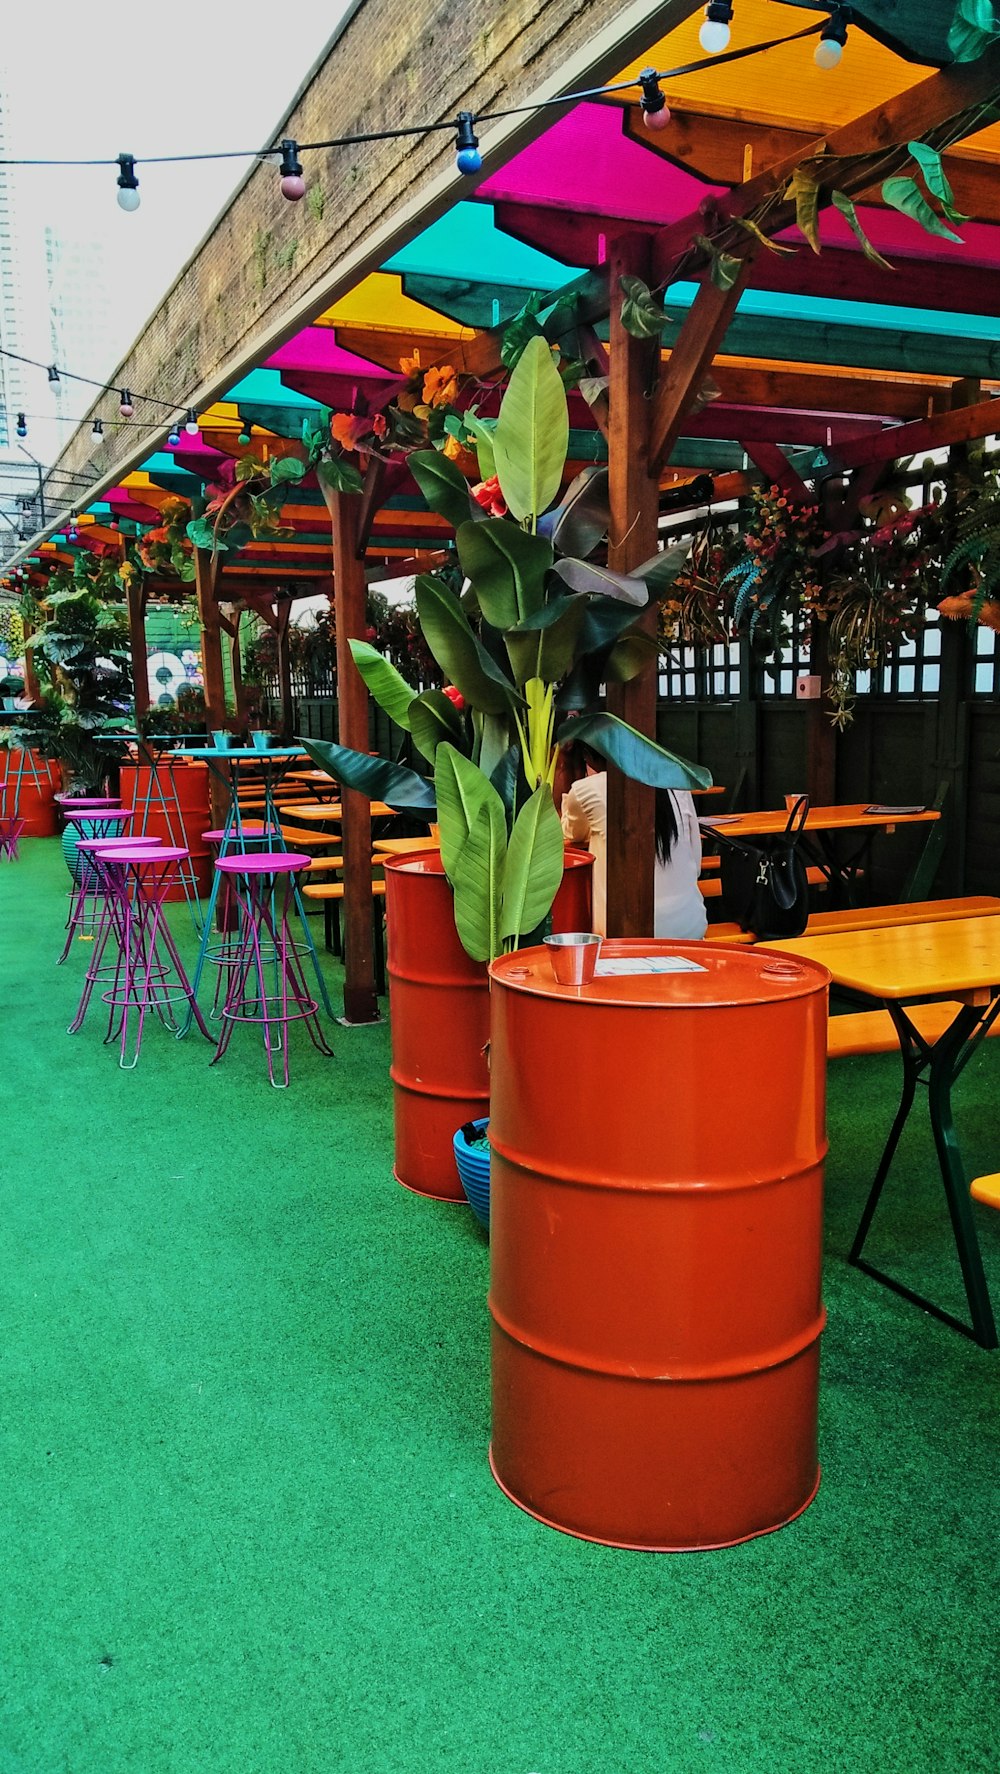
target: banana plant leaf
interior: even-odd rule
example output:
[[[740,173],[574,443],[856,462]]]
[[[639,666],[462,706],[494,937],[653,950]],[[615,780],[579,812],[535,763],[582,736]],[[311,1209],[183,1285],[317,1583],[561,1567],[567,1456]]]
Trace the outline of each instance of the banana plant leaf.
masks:
[[[707,788],[713,783],[710,771],[678,757],[606,711],[571,718],[563,723],[556,734],[560,744],[585,743],[631,778],[649,786],[678,789]]]
[[[553,570],[574,592],[603,595],[639,607],[643,607],[649,602],[649,594],[643,581],[637,577],[617,574],[604,567],[583,560],[567,559],[557,562]]]
[[[508,844],[504,875],[500,938],[506,940],[534,931],[550,910],[561,881],[564,863],[563,829],[549,787],[543,783],[531,796],[517,815]]]
[[[547,341],[541,337],[530,338],[514,367],[502,401],[493,440],[497,476],[508,508],[517,519],[535,519],[548,508],[558,493],[569,444],[568,409],[565,390]]]
[[[555,550],[561,555],[587,558],[606,535],[610,522],[610,511],[607,466],[588,464],[575,478],[567,489],[559,505],[539,518],[538,531],[549,538]]]
[[[441,580],[432,575],[419,575],[415,583],[416,605],[423,635],[432,653],[451,683],[456,686],[470,705],[486,714],[504,714],[516,707],[520,700],[512,683],[490,656],[472,629],[458,599]]]
[[[485,513],[470,496],[469,486],[461,472],[451,460],[435,449],[410,453],[408,466],[428,506],[440,515],[456,530],[467,521],[485,517]]]
[[[541,608],[544,597],[545,576],[554,559],[551,544],[543,538],[531,535],[506,519],[489,519],[481,524],[465,523],[458,529],[456,539],[459,561],[466,576],[472,583],[481,613],[497,629],[506,629],[520,622]]]
[[[504,636],[516,682],[522,686],[531,676],[539,676],[547,682],[556,683],[570,671],[577,654],[580,637],[584,629],[587,599],[577,596],[555,597],[540,611],[515,628],[508,629]]]
[[[412,812],[432,821],[437,818],[437,806],[433,783],[404,766],[328,742],[297,738],[296,743],[301,745],[317,766],[327,772],[333,779],[373,800],[380,800],[398,811]]]
[[[445,742],[438,746],[435,761],[435,786],[440,831],[442,860],[449,878],[453,878],[453,873],[480,809],[492,795],[502,807],[499,795],[481,769],[449,743]]]
[[[409,708],[410,728],[415,743],[424,757],[433,765],[438,745],[443,741],[449,741],[461,750],[465,739],[465,728],[462,715],[440,690],[430,689],[413,698]]]
[[[465,843],[449,874],[453,889],[456,928],[464,949],[474,960],[489,961],[501,951],[502,886],[507,849],[506,823],[500,798],[487,782],[489,797],[480,804]]]
[[[375,699],[395,723],[406,731],[410,731],[410,708],[417,694],[391,663],[369,643],[352,638],[349,643],[352,657],[367,687]]]

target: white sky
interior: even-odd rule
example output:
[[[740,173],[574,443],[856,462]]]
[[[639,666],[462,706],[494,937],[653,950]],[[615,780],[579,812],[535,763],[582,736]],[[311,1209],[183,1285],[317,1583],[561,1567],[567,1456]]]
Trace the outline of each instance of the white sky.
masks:
[[[117,0],[35,0],[23,7],[6,6],[0,40],[0,83],[8,102],[8,157],[106,157],[259,147],[272,139],[279,121],[348,7],[342,0],[298,0],[282,8],[256,0],[168,0],[168,4],[128,6]],[[38,239],[47,223],[67,237],[96,245],[107,310],[97,361],[65,366],[98,377],[109,375],[250,164],[235,160],[174,167],[137,167],[142,199],[139,211],[127,215],[117,206],[115,169],[17,169],[12,196],[15,225],[26,267],[20,277],[21,350],[48,361],[47,316],[37,281]],[[24,396],[38,413],[51,410],[44,372],[34,372]],[[80,388],[79,414],[90,404],[86,389]]]

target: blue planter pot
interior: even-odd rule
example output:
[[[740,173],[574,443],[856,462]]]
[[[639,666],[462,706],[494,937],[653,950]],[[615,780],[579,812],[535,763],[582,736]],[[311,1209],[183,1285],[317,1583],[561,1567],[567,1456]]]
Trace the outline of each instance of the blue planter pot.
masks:
[[[488,1233],[490,1217],[490,1151],[475,1148],[469,1144],[469,1138],[473,1139],[485,1133],[488,1127],[488,1117],[464,1124],[454,1135],[453,1145],[458,1172],[467,1199],[476,1217]]]

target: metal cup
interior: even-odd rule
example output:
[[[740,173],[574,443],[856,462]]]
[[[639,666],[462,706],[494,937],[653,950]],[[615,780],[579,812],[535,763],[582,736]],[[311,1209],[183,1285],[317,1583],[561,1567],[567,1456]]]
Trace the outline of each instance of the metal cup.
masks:
[[[545,945],[549,951],[553,975],[558,983],[570,986],[581,986],[593,980],[597,961],[603,938],[595,933],[569,932],[562,933],[545,938]]]

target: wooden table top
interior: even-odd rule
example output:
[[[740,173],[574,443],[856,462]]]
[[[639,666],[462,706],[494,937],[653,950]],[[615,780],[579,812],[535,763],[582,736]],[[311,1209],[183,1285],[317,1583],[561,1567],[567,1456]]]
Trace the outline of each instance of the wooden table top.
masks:
[[[326,803],[320,802],[286,802],[281,809],[282,815],[292,823],[299,818],[309,821],[318,821],[341,822],[343,818],[342,804],[338,801]],[[401,817],[397,810],[380,801],[371,801],[370,806],[370,813],[373,818]]]
[[[817,961],[829,969],[835,983],[880,1000],[898,1000],[923,997],[988,999],[1000,986],[1000,917],[988,916],[885,927],[769,943],[763,946]]]
[[[373,840],[373,853],[377,855],[405,855],[414,854],[424,851],[440,851],[440,841],[431,837],[417,838],[381,839]]]
[[[865,809],[872,803],[859,803],[810,807],[805,826],[806,831],[825,831],[866,828],[892,830],[898,825],[935,822],[940,819],[940,812],[930,807],[914,814],[870,813]],[[789,815],[785,809],[756,811],[734,816],[720,815],[717,822],[721,831],[735,838],[749,838],[781,834],[785,831]],[[703,815],[700,820],[705,836],[711,837],[713,815]]]

